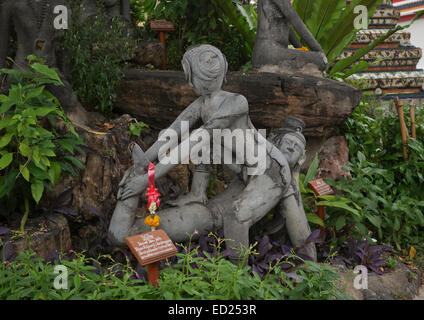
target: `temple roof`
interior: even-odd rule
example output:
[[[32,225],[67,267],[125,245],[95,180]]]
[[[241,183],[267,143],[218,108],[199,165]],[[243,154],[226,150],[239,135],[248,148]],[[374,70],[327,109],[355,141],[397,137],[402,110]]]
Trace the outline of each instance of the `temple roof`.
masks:
[[[399,22],[404,21],[408,21],[414,18],[415,14],[419,11],[424,10],[424,1],[422,0],[393,0],[393,6],[397,9],[399,10],[400,14]],[[424,18],[424,15],[423,17],[420,18]]]
[[[424,71],[417,69],[417,65],[422,56],[422,49],[414,46],[410,42],[411,36],[410,32],[402,30],[397,32],[387,39],[381,44],[364,56],[361,60],[372,63],[366,71],[352,75],[350,79],[357,81],[361,84],[364,91],[376,93],[381,99],[389,99],[398,96],[401,98],[424,98]],[[369,29],[359,31],[356,36],[350,47],[344,51],[340,59],[353,55],[357,49],[367,46],[373,41],[395,27],[402,17],[415,16],[416,12],[424,9],[424,0],[389,0],[383,0],[382,5],[377,8],[375,13],[370,20]]]

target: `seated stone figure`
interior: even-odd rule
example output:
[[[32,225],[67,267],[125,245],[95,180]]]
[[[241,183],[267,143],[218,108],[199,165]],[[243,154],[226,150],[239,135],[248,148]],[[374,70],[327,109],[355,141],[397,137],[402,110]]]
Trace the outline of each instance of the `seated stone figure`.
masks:
[[[192,129],[199,120],[203,123],[200,128],[212,134],[213,129],[222,129],[239,130],[256,133],[257,137],[244,145],[246,152],[240,153],[239,148],[232,148],[235,157],[241,165],[230,165],[232,169],[243,177],[232,184],[228,190],[206,205],[204,193],[210,173],[206,170],[194,178],[194,188],[199,188],[200,202],[189,201],[190,203],[166,210],[160,210],[161,226],[174,241],[183,241],[197,228],[200,233],[206,233],[217,227],[223,227],[226,238],[234,240],[233,247],[238,249],[249,246],[249,228],[279,203],[282,198],[286,199],[283,205],[284,212],[291,212],[286,216],[287,223],[296,226],[292,241],[295,245],[299,244],[309,236],[310,232],[304,213],[300,212],[294,194],[290,169],[290,163],[284,153],[264,138],[260,139],[250,120],[247,101],[243,96],[221,90],[227,69],[226,59],[218,49],[209,45],[201,45],[188,50],[184,55],[182,63],[187,80],[199,97],[183,111],[170,127],[181,136],[182,121],[186,121]],[[133,147],[132,154],[138,153],[136,162],[140,163],[144,168],[137,173],[137,168],[133,167],[129,169],[120,184],[118,195],[118,202],[111,220],[109,231],[109,240],[118,245],[124,245],[126,237],[146,230],[140,220],[136,219],[138,195],[144,192],[148,183],[145,166],[148,161],[155,161],[161,157],[158,150],[166,143],[158,140],[144,154],[139,147]],[[245,157],[248,153],[258,149],[261,142],[265,145],[266,156],[254,165]],[[156,167],[156,177],[160,178],[175,165],[159,162]],[[249,169],[260,166],[263,159],[264,173],[249,175]],[[186,159],[189,154],[184,154],[180,160]],[[314,251],[311,255],[316,258]]]
[[[323,50],[291,5],[290,0],[259,0],[257,5],[258,17],[258,24],[255,44],[253,50],[252,61],[253,67],[258,68],[262,67],[263,71],[271,71],[269,66],[279,66],[282,71],[295,72],[309,72],[315,68],[322,72],[326,68],[327,60]],[[308,52],[297,50],[289,49],[287,44],[291,43],[296,48],[303,47],[292,30],[291,26],[297,33],[301,37],[312,51]]]

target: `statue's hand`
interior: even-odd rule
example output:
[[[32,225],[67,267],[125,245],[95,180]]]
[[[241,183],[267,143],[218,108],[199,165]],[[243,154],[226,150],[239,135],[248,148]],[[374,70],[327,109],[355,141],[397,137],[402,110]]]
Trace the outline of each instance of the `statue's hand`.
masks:
[[[148,179],[147,174],[143,175],[139,175],[131,177],[130,175],[126,173],[126,177],[124,176],[125,179],[122,179],[122,180],[119,187],[118,196],[117,195],[118,200],[122,201],[128,198],[141,194],[146,188],[148,184]]]
[[[195,195],[191,192],[185,195],[182,195],[175,200],[171,201],[168,201],[167,204],[176,207],[176,206],[181,207],[190,203],[195,202],[205,204],[209,201],[205,193],[203,193],[200,195]]]

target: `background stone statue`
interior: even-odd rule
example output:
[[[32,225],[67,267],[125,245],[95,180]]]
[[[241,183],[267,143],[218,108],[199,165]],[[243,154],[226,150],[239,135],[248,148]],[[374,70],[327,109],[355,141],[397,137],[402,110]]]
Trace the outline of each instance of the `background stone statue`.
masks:
[[[123,16],[128,22],[131,20],[130,13],[130,0],[103,0],[103,8],[107,16],[112,19],[116,17]],[[84,9],[83,18],[89,17],[97,14],[98,6],[99,4],[97,0],[82,0],[82,6]]]
[[[325,69],[327,62],[324,52],[320,45],[315,39],[304,23],[293,8],[289,0],[259,0],[257,5],[258,17],[258,24],[255,44],[253,50],[252,61],[253,67],[258,68],[268,65],[279,65],[283,70],[296,71],[307,71],[307,68],[314,66],[321,71]],[[311,51],[307,52],[287,48],[290,42],[296,49],[303,46],[294,33],[291,28],[293,28],[301,38],[309,47]]]
[[[17,50],[16,57],[13,57],[15,62],[14,68],[26,68],[28,63],[27,56],[33,54],[38,57],[44,59],[49,66],[53,67],[57,67],[56,47],[59,31],[55,30],[53,22],[55,17],[53,11],[55,6],[60,5],[66,5],[66,1],[62,0],[0,0],[0,68],[4,68],[6,59],[8,52],[9,38],[14,27],[17,35]],[[74,108],[78,103],[78,99],[71,86],[65,79],[63,74],[58,72],[64,85],[59,87],[50,85],[45,86],[51,93],[57,97],[63,107],[68,108]],[[2,90],[7,92],[8,88],[7,82]]]
[[[292,185],[290,169],[304,154],[305,141],[302,135],[296,132],[284,141],[281,151],[263,137],[266,148],[265,169],[263,174],[253,175],[246,175],[248,167],[261,164],[249,164],[246,154],[257,148],[260,142],[259,136],[251,140],[256,142],[252,145],[245,143],[246,152],[240,155],[236,147],[232,148],[234,158],[242,159],[243,165],[230,165],[231,169],[242,177],[215,200],[206,203],[205,191],[210,174],[209,170],[196,170],[191,193],[187,201],[179,199],[175,208],[159,212],[165,223],[160,225],[168,232],[174,241],[180,241],[187,238],[196,228],[202,232],[209,232],[215,227],[223,227],[225,237],[234,240],[233,248],[238,249],[249,246],[249,230],[252,225],[263,217],[283,199],[282,208],[286,214],[287,224],[293,226],[291,240],[296,246],[309,236],[310,230],[305,216],[299,208]],[[212,137],[212,129],[239,129],[246,133],[250,130],[256,131],[250,120],[247,101],[243,96],[221,90],[227,69],[226,59],[218,49],[209,45],[201,45],[188,50],[184,55],[182,63],[186,78],[199,97],[181,113],[170,127],[181,135],[181,121],[187,121],[192,129],[199,120],[203,123],[200,128],[208,131]],[[114,243],[120,245],[125,244],[125,238],[144,228],[142,223],[136,227],[135,221],[137,209],[138,197],[147,187],[146,167],[138,169],[134,166],[128,170],[120,184],[118,195],[118,202],[111,220],[109,231],[109,239]],[[144,163],[160,159],[159,150],[164,143],[158,140],[144,153],[139,147],[132,150],[135,163]],[[159,163],[156,166],[156,175],[159,179],[175,165]],[[313,247],[312,257],[316,260],[316,254]],[[185,154],[180,160],[184,160],[189,155]],[[168,216],[170,220],[167,225],[166,221]],[[291,156],[293,152],[299,156]],[[137,174],[137,169],[142,174]]]

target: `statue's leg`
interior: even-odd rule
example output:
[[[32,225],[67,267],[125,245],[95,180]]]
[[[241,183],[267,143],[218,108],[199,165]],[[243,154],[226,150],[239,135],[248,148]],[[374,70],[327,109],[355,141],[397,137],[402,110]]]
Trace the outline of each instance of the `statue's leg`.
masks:
[[[139,199],[138,195],[127,199],[123,201],[118,201],[115,208],[113,215],[110,222],[108,233],[108,239],[115,245],[125,245],[125,238],[132,235],[131,233],[131,229],[135,221],[138,205]]]
[[[292,195],[282,200],[281,200],[279,208],[280,214],[284,217],[287,230],[291,242],[294,247],[301,246],[311,233],[310,227],[303,209],[298,205],[294,195]],[[309,256],[315,261],[317,260],[317,255],[315,245],[316,244],[312,243],[296,251],[302,254]]]
[[[267,174],[252,177],[249,183],[239,195],[234,200],[231,206],[223,216],[224,233],[225,239],[230,239],[226,246],[235,250],[234,254],[229,258],[233,261],[237,262],[240,258],[240,251],[249,247],[249,230],[251,226],[265,216],[271,210],[276,206],[282,197],[283,191]]]
[[[192,203],[179,207],[173,207],[165,209],[160,209],[157,213],[160,218],[160,224],[158,229],[163,229],[173,242],[186,242],[191,236],[193,240],[197,239],[200,235],[207,235],[216,228],[220,228],[219,221],[215,219],[213,214],[205,205],[198,203]],[[134,235],[149,232],[150,228],[144,222],[144,218],[137,218],[130,230],[130,235]]]

